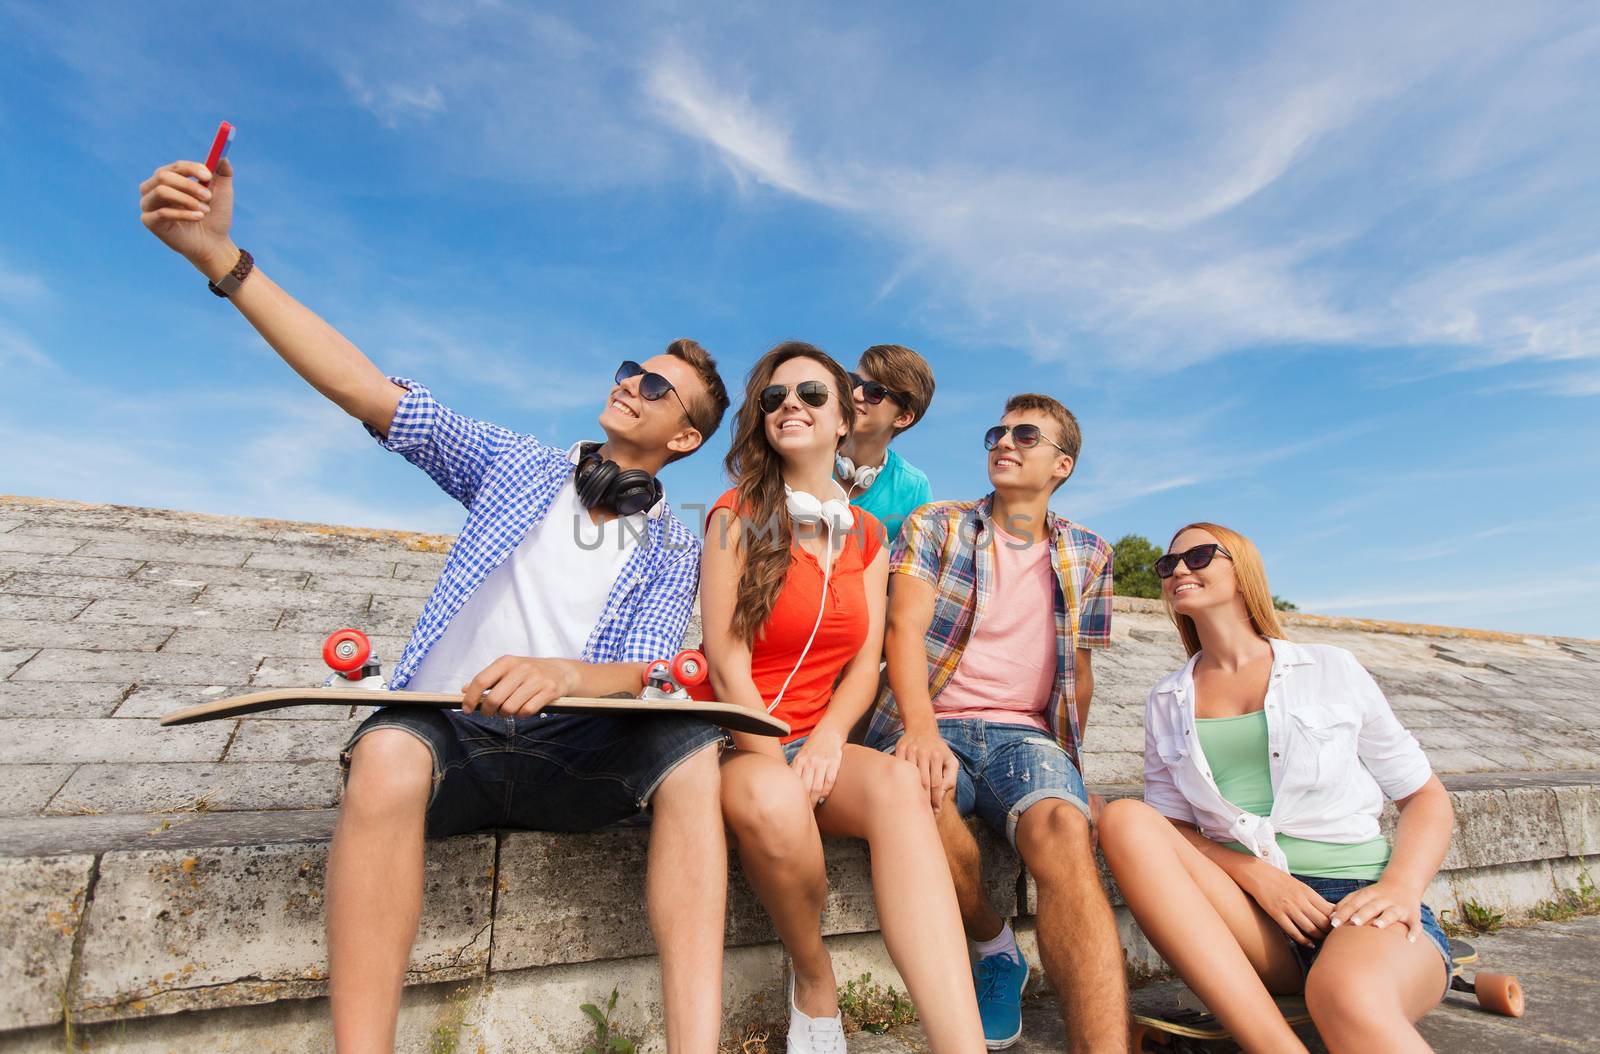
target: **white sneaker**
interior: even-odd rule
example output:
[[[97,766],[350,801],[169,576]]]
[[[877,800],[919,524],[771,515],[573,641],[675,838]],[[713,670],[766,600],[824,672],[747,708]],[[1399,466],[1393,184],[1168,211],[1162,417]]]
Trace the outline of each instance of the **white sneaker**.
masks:
[[[823,1018],[813,1018],[806,1015],[797,1008],[794,999],[795,979],[791,972],[788,982],[788,999],[790,1006],[790,1017],[787,1047],[788,1054],[846,1054],[847,1049],[841,1014]]]

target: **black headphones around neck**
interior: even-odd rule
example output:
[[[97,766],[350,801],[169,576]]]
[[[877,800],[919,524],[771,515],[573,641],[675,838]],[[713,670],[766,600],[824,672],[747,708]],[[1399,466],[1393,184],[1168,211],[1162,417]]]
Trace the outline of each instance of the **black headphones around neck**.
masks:
[[[599,506],[611,509],[620,516],[628,516],[648,510],[662,498],[662,486],[653,475],[641,469],[623,469],[615,462],[600,455],[601,443],[587,442],[580,445],[575,472],[575,484],[579,500],[587,508]]]

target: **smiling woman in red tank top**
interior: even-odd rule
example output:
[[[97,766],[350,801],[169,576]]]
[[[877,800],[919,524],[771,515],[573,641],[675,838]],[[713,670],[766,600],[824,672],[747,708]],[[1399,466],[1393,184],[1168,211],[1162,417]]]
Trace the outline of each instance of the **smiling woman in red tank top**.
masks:
[[[887,598],[887,557],[876,520],[849,504],[833,479],[834,456],[854,420],[848,376],[830,356],[809,344],[790,342],[775,347],[752,368],[726,465],[735,484],[709,512],[701,580],[704,642],[718,699],[772,712],[792,725],[785,741],[734,734],[739,749],[724,756],[722,789],[724,814],[750,883],[771,915],[795,967],[790,997],[789,1051],[844,1050],[833,969],[819,929],[827,888],[821,839],[825,835],[863,838],[870,844],[878,915],[886,944],[917,1005],[934,1052],[982,1050],[983,1040],[958,908],[928,797],[913,765],[845,741],[870,704],[878,681]]]

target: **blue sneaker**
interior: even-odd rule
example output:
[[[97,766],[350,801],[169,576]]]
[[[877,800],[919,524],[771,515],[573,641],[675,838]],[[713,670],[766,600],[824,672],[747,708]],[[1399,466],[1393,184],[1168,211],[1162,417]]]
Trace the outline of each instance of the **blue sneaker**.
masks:
[[[989,1050],[1003,1050],[1016,1043],[1022,1032],[1020,1001],[1029,975],[1029,968],[1018,949],[1016,960],[1009,953],[1000,953],[980,958],[974,966],[973,976],[986,1045]]]

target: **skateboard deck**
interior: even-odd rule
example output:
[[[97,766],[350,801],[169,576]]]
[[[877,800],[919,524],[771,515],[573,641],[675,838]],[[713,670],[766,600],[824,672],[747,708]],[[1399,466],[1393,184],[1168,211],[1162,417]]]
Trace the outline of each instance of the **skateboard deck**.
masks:
[[[1197,1041],[1193,1049],[1212,1049],[1201,1044],[1230,1039],[1232,1034],[1184,987],[1174,996],[1159,993],[1153,998],[1134,991],[1130,1048],[1136,1052],[1146,1051],[1149,1045],[1168,1047],[1172,1038]],[[1522,1016],[1523,997],[1514,977],[1480,972],[1474,981],[1465,980],[1461,967],[1479,962],[1479,954],[1472,945],[1459,939],[1450,939],[1452,960],[1451,989],[1457,991],[1474,992],[1483,1008],[1508,1016]],[[1302,998],[1295,995],[1275,998],[1289,1026],[1296,1027],[1309,1023],[1311,1018]]]
[[[1186,990],[1177,999],[1140,1000],[1135,996],[1132,1016],[1134,1040],[1131,1046],[1134,1051],[1144,1051],[1143,1041],[1147,1038],[1161,1044],[1161,1037],[1175,1037],[1203,1041],[1225,1040],[1231,1037],[1229,1031]],[[1311,1018],[1303,1000],[1298,997],[1279,997],[1275,1000],[1291,1028],[1311,1022]]]
[[[177,725],[239,716],[286,707],[316,705],[417,706],[459,710],[464,698],[458,693],[394,691],[354,687],[300,688],[270,690],[203,703],[161,717],[160,725]],[[786,736],[790,730],[788,724],[761,712],[733,704],[685,698],[641,698],[634,695],[603,698],[562,697],[546,705],[544,712],[563,714],[673,715],[697,717],[730,730],[765,736]]]

